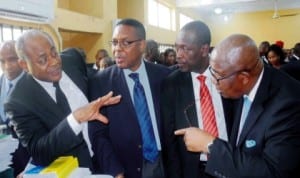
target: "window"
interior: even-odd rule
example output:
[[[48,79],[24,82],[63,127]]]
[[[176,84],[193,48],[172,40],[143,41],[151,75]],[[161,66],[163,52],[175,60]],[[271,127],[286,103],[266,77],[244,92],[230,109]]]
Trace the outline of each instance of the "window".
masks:
[[[186,24],[192,21],[193,21],[193,19],[185,15],[180,13],[179,16],[180,29]]]
[[[155,0],[148,0],[148,23],[151,25],[162,28],[175,31],[176,30],[175,19],[175,10],[161,3],[160,3]]]
[[[17,40],[19,36],[27,30],[28,30],[28,28],[15,26],[7,25],[3,24],[0,24],[0,42],[11,40]]]

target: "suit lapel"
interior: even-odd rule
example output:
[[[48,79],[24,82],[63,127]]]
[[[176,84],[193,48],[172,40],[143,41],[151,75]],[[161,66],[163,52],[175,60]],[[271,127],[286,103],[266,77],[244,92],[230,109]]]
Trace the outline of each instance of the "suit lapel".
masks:
[[[28,88],[33,91],[32,92],[32,96],[31,96],[29,101],[27,101],[26,105],[30,107],[34,110],[37,110],[39,114],[44,115],[46,115],[48,120],[55,121],[54,123],[61,122],[62,118],[66,117],[66,114],[61,111],[61,110],[55,102],[45,90],[42,86],[41,86],[33,79],[31,75],[28,74],[26,77],[27,77],[28,82],[25,83],[28,84]]]
[[[261,82],[259,86],[256,94],[253,101],[247,117],[242,131],[240,137],[239,141],[238,146],[242,143],[243,143],[245,139],[249,132],[255,124],[260,117],[260,116],[264,109],[265,103],[271,98],[272,98],[273,93],[276,92],[277,88],[270,88],[270,84],[271,80],[269,79],[273,76],[271,76],[271,70],[267,67],[265,67]]]
[[[158,84],[159,79],[157,79],[158,75],[160,75],[155,72],[155,69],[150,63],[142,61],[145,65],[146,71],[148,77],[150,88],[151,89],[153,105],[156,119],[157,127],[158,127],[158,131],[161,132],[160,111],[159,107],[160,103],[159,97],[160,95],[160,87]],[[162,75],[161,77],[163,77]]]
[[[234,120],[232,130],[230,137],[230,142],[233,147],[237,146],[236,145],[237,138],[238,134],[239,127],[241,114],[242,114],[243,100],[241,99],[243,98],[239,99],[235,106],[236,109],[234,113]]]
[[[134,105],[131,99],[131,96],[129,90],[124,74],[123,70],[116,66],[115,65],[113,70],[116,70],[116,72],[112,72],[113,75],[112,79],[113,84],[110,86],[117,86],[113,88],[115,96],[120,94],[122,96],[122,100],[121,101],[124,105],[125,106],[129,107],[129,110],[127,111],[134,111]]]
[[[180,87],[180,92],[181,97],[178,98],[182,99],[182,101],[185,114],[186,119],[188,119],[191,125],[191,126],[198,127],[199,127],[198,120],[198,118],[196,110],[196,102],[201,102],[199,101],[195,101],[192,78],[190,73],[188,72],[184,72],[183,74],[182,72],[182,76],[180,79],[180,85],[183,87]],[[188,91],[190,92],[187,92]]]

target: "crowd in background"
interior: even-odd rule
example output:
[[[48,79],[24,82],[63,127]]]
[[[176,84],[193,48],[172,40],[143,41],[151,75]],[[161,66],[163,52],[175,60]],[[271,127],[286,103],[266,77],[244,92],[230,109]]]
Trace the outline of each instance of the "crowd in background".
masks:
[[[20,140],[19,147],[13,154],[13,177],[22,177],[23,171],[27,164],[46,166],[60,156],[71,155],[78,157],[79,166],[88,167],[95,174],[109,174],[117,178],[200,178],[223,177],[300,177],[300,108],[300,43],[295,44],[294,48],[285,51],[283,41],[277,41],[272,44],[264,40],[258,47],[249,36],[238,34],[228,36],[214,47],[210,47],[211,37],[209,27],[201,21],[192,21],[181,28],[176,38],[174,47],[160,52],[158,43],[152,39],[146,40],[146,32],[144,26],[136,19],[123,19],[117,23],[112,36],[112,58],[106,49],[99,49],[95,55],[95,63],[88,65],[84,50],[79,48],[69,48],[58,52],[52,39],[48,34],[37,30],[30,30],[22,35],[17,41],[4,42],[0,47],[0,60],[3,73],[0,83],[1,101],[0,124],[7,125],[7,133]],[[0,176],[9,176],[12,172],[1,172]]]

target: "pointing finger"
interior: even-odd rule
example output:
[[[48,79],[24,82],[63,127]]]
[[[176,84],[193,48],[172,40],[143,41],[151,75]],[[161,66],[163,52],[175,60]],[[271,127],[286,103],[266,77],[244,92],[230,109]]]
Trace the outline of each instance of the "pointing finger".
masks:
[[[186,131],[186,129],[180,129],[178,130],[177,130],[173,133],[176,135],[185,135]]]

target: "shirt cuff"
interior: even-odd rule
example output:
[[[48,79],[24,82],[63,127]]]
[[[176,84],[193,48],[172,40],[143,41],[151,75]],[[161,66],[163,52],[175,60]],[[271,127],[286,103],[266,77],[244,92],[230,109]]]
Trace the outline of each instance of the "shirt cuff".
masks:
[[[75,134],[76,135],[77,135],[82,131],[83,127],[83,125],[77,122],[77,121],[74,117],[72,113],[67,117],[67,120],[70,126]]]

